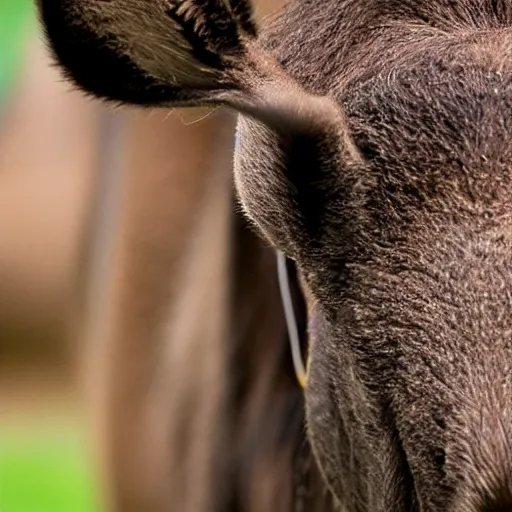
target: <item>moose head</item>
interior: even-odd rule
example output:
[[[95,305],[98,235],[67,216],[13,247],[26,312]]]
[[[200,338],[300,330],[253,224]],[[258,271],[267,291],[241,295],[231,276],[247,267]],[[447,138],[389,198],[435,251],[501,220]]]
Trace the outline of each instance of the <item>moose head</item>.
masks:
[[[248,0],[40,0],[41,15],[55,55],[70,79],[87,92],[113,102],[155,107],[224,106],[240,113],[234,170],[236,187],[245,213],[266,241],[295,261],[308,297],[313,318],[306,397],[308,434],[324,479],[344,512],[498,512],[512,509],[512,4],[507,0],[297,0],[259,37]]]

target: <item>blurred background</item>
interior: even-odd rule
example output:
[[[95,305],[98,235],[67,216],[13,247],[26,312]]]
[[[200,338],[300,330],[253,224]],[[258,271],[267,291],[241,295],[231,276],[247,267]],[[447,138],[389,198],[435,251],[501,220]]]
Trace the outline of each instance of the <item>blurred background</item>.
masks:
[[[0,510],[4,512],[97,511],[100,507],[93,480],[83,411],[70,336],[70,302],[76,288],[80,241],[84,230],[96,172],[99,106],[85,99],[62,82],[55,67],[50,67],[31,0],[0,0],[0,184]]]
[[[64,81],[47,53],[31,0],[0,0],[0,213],[0,512],[99,512],[107,509],[109,485],[136,503],[150,503],[158,493],[158,428],[135,446],[148,429],[139,421],[141,404],[132,405],[131,395],[151,382],[151,364],[165,336],[156,326],[165,323],[173,275],[179,275],[181,250],[207,210],[212,188],[212,172],[230,191],[233,119],[220,112],[141,112],[134,109],[114,110],[86,97]],[[105,390],[116,386],[108,383],[109,369],[101,365],[115,357],[123,389],[112,401],[120,406],[105,405]],[[116,465],[119,482],[107,482],[108,468],[99,469],[102,461]],[[260,16],[275,10],[280,2],[261,0],[257,7]],[[116,415],[117,424],[131,425],[120,432],[109,426],[109,414]],[[118,454],[105,455],[109,439],[120,446]],[[158,506],[134,505],[133,510],[158,510]],[[220,214],[216,226],[227,225],[228,216]]]

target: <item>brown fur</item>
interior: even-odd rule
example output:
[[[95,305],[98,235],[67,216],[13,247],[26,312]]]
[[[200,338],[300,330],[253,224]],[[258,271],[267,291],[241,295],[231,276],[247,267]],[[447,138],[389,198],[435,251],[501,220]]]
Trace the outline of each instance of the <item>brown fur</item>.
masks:
[[[240,120],[235,168],[236,186],[245,212],[268,242],[295,260],[308,294],[313,300],[314,339],[306,398],[309,436],[325,481],[342,510],[382,512],[498,511],[510,508],[512,459],[509,445],[512,434],[510,363],[512,359],[510,180],[512,94],[511,39],[512,5],[504,0],[422,0],[294,2],[259,43],[246,33],[222,2],[198,3],[194,29],[186,16],[172,18],[181,28],[170,32],[167,43],[171,49],[190,43],[190,66],[199,60],[203,70],[200,80],[191,74],[166,83],[143,58],[116,54],[116,30],[99,39],[100,30],[61,3],[48,0],[42,12],[56,54],[72,79],[99,97],[147,105],[228,105],[249,117]],[[161,18],[161,10],[133,1],[149,17]],[[162,65],[172,67],[174,51],[156,57]],[[79,58],[95,59],[96,71],[88,71]]]

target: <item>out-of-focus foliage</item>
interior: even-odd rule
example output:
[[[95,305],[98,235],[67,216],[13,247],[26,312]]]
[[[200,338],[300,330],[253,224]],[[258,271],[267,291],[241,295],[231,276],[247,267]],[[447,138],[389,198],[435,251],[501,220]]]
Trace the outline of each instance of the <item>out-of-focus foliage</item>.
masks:
[[[94,478],[78,396],[68,397],[75,385],[70,376],[67,347],[63,325],[67,320],[64,304],[70,292],[64,287],[72,278],[74,252],[89,187],[94,171],[91,164],[94,160],[94,106],[86,105],[64,87],[57,72],[49,67],[37,26],[33,0],[0,0],[0,512],[97,512],[102,510],[95,499]]]
[[[0,108],[12,82],[19,65],[23,50],[27,32],[33,25],[33,10],[31,0],[0,0],[0,46],[1,50],[0,67]]]
[[[92,494],[92,486],[87,468],[83,442],[74,425],[57,425],[53,423],[46,428],[28,426],[23,429],[0,428],[0,511],[5,512],[96,512],[98,507]]]

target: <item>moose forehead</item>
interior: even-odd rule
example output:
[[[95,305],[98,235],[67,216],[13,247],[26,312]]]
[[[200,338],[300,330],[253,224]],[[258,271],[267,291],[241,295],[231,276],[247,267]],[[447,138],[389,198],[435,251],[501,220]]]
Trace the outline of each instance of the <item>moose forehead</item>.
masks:
[[[389,205],[406,213],[409,207],[434,210],[439,205],[449,206],[450,216],[476,205],[496,214],[503,213],[512,198],[512,172],[510,161],[512,154],[512,74],[507,70],[490,70],[476,63],[458,63],[427,57],[416,62],[414,66],[395,69],[349,83],[341,100],[349,121],[350,132],[375,178],[375,189],[381,196]]]
[[[498,143],[506,143],[510,136],[512,104],[512,75],[509,70],[492,70],[473,62],[451,62],[438,57],[427,58],[415,62],[414,66],[391,68],[366,78],[359,78],[348,84],[342,97],[342,102],[346,113],[352,121],[351,132],[359,141],[366,157],[371,158],[398,155],[407,162],[420,158],[430,161],[456,156],[460,158],[469,152],[484,154],[488,157],[501,155],[503,147],[494,147]]]

